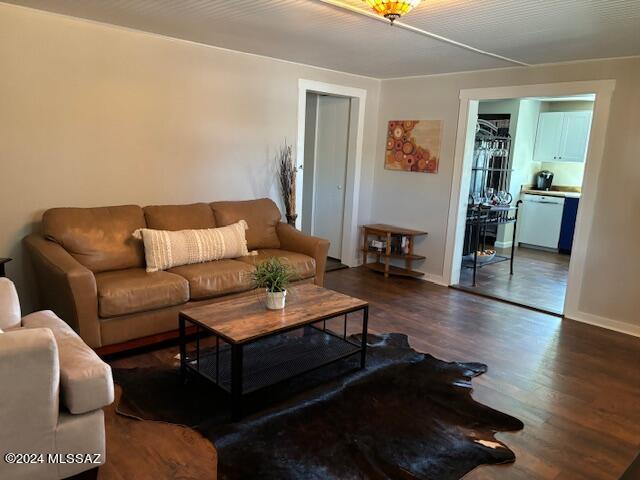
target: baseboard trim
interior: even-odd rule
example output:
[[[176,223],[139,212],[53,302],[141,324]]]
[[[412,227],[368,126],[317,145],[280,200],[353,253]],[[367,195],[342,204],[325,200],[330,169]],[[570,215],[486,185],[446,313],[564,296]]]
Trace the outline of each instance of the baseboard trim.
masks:
[[[510,248],[513,244],[513,242],[512,241],[502,242],[496,241],[493,245],[497,248],[505,249],[503,248]]]
[[[573,320],[625,334],[637,337],[640,337],[640,325],[633,325],[604,317],[579,311],[573,312],[567,312],[563,315],[529,306],[506,301],[507,303],[511,303],[518,306],[543,313],[555,316],[562,316],[567,319]],[[430,282],[440,286],[448,287],[450,286],[442,275],[436,275],[423,272],[424,276],[419,280]],[[494,297],[490,297],[497,301],[505,301]],[[477,293],[464,289],[461,289],[473,294]]]
[[[450,288],[484,298],[504,303],[518,307],[561,318],[564,317],[562,313],[527,304],[496,295],[485,293],[474,288],[460,285],[451,285]]]
[[[640,325],[633,325],[604,317],[580,311],[565,313],[565,318],[603,328],[625,334],[637,337],[640,337]]]
[[[518,242],[518,246],[521,246],[527,248],[554,253],[558,253],[558,249],[556,248],[552,248],[535,245],[525,243],[521,242]]]
[[[440,286],[448,287],[449,286],[443,276],[430,274],[425,272],[423,277],[421,277],[421,280],[429,282],[436,284]]]
[[[420,280],[430,282],[442,286],[448,287],[449,285],[445,279],[444,276],[440,275],[431,274],[417,268],[413,269],[423,273],[424,275],[420,277],[414,277]],[[358,261],[355,267],[359,267],[363,265],[362,261]]]

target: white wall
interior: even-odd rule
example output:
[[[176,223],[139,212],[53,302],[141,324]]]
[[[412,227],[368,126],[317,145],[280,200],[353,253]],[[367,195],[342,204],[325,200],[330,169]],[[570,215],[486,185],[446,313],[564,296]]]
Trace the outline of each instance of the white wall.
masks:
[[[585,165],[584,162],[540,162],[540,170],[548,170],[554,173],[553,184],[556,187],[567,187],[580,188],[583,182]]]
[[[16,259],[8,265],[8,276],[16,281],[27,311],[33,306],[33,285],[20,240],[35,229],[44,209],[62,206],[98,206],[134,203],[141,205],[252,198],[270,196],[279,201],[274,168],[274,155],[285,139],[294,146],[297,133],[298,82],[301,78],[366,89],[367,97],[359,224],[369,220],[380,81],[186,42],[0,3],[0,157],[2,177],[0,221],[0,255]]]
[[[518,123],[518,128],[514,139],[513,170],[510,185],[510,192],[512,196],[514,206],[520,198],[520,192],[523,186],[527,186],[532,185],[535,173],[541,170],[541,163],[534,161],[534,151],[538,121],[541,106],[539,101],[526,99],[519,100]],[[513,242],[513,224],[509,224],[503,227],[503,236],[499,240],[502,242],[500,246],[507,247],[511,247]]]
[[[534,151],[538,121],[541,106],[539,101],[526,99],[519,101],[520,105],[518,120],[518,129],[515,140],[514,161],[514,166],[515,170],[512,175],[511,190],[514,199],[518,199],[518,194],[522,186],[530,186],[533,182],[535,173],[539,171],[541,166],[539,162],[534,162]]]
[[[640,134],[640,58],[580,62],[525,68],[517,68],[390,80],[382,81],[378,135],[378,151],[375,168],[373,217],[375,221],[393,223],[427,230],[431,235],[417,246],[417,252],[429,258],[422,268],[430,277],[440,278],[443,274],[444,254],[460,93],[461,89],[587,80],[616,79],[616,88],[612,101],[602,168],[598,183],[597,204],[589,240],[588,258],[579,306],[580,311],[585,312],[596,322],[612,320],[637,328],[640,324],[640,297],[637,293],[640,289],[640,256],[635,254],[640,236],[640,224],[637,220],[640,201]],[[439,174],[434,175],[391,171],[383,169],[386,123],[389,119],[443,119],[444,133]]]

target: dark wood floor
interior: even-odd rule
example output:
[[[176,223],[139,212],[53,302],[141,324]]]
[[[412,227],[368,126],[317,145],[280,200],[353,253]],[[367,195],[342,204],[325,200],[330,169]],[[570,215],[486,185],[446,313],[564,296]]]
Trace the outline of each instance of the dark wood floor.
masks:
[[[618,479],[635,458],[640,446],[640,339],[473,295],[413,279],[392,278],[385,280],[381,275],[363,268],[327,273],[326,287],[371,301],[370,328],[373,332],[405,332],[415,348],[446,360],[485,362],[489,367],[488,373],[474,380],[474,399],[520,418],[525,424],[524,431],[498,434],[516,453],[517,461],[512,465],[478,467],[465,479]],[[100,479],[143,478],[204,478],[201,473],[214,466],[215,458],[202,442],[185,448],[189,433],[180,427],[145,422],[138,432],[128,419],[116,418],[110,409],[107,413],[108,464],[100,473]],[[113,361],[114,366],[127,367],[173,362],[177,348],[171,347]],[[149,441],[156,434],[158,441]]]
[[[349,267],[346,265],[342,264],[340,260],[329,257],[328,256],[325,271],[328,272],[344,269]]]
[[[510,275],[508,261],[485,266],[477,270],[476,287],[473,287],[473,269],[463,268],[461,272],[460,286],[470,289],[478,293],[494,296],[510,301],[559,314],[563,312],[570,259],[569,255],[550,252],[530,248],[518,247],[514,259],[514,274]],[[498,254],[510,256],[510,249],[496,249]]]

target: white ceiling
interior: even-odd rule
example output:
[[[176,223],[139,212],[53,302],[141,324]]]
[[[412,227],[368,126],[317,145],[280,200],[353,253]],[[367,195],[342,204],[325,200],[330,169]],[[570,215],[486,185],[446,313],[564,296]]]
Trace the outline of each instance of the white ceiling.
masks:
[[[410,31],[402,26],[393,27],[362,14],[330,4],[340,3],[366,12],[367,8],[362,0],[8,0],[7,2],[232,49],[378,78],[387,78],[497,68],[522,64],[535,64],[610,57],[640,55],[640,0],[424,0],[420,6],[403,18],[402,22],[423,32]],[[425,32],[464,44],[460,46],[427,36]]]

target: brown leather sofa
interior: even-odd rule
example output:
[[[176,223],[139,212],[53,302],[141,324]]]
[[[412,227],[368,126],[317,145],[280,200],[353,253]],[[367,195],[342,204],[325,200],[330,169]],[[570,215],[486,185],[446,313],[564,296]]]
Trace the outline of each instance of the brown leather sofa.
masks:
[[[52,310],[73,327],[87,344],[102,353],[109,353],[151,343],[176,335],[178,312],[188,306],[216,302],[230,297],[250,294],[254,291],[250,275],[256,263],[270,256],[280,257],[295,270],[298,282],[313,282],[322,286],[329,241],[308,236],[281,221],[281,214],[274,202],[268,199],[255,200],[139,207],[134,205],[93,208],[56,208],[48,210],[43,214],[42,233],[29,235],[24,241],[33,261],[40,295],[41,307]],[[170,230],[195,229],[221,227],[241,220],[245,219],[249,227],[246,233],[249,250],[257,250],[258,255],[175,267],[165,271],[146,273],[142,242],[133,238],[132,233],[139,228]]]

